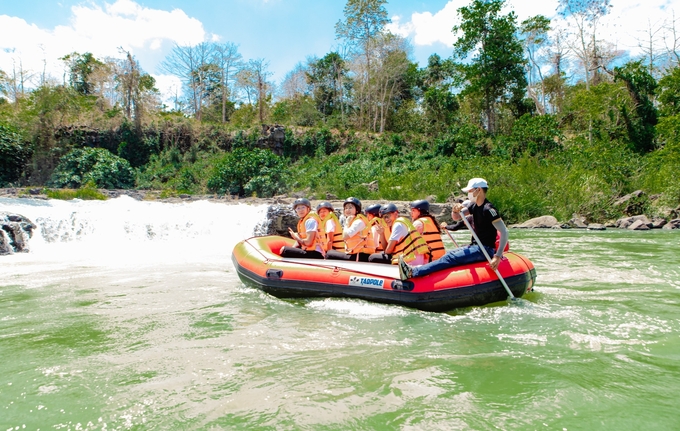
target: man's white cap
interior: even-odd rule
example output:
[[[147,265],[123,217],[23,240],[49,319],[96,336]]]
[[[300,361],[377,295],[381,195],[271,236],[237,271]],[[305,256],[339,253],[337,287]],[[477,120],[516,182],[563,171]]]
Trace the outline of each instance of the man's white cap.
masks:
[[[479,178],[473,178],[468,181],[467,187],[463,188],[462,191],[466,193],[475,188],[488,188],[488,185],[485,179]]]

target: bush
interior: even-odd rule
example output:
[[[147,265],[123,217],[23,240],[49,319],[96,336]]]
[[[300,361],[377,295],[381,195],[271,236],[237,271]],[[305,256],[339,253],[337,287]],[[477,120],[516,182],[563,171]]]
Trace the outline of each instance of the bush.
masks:
[[[286,170],[282,158],[275,155],[270,151],[262,149],[254,149],[236,148],[231,152],[226,154],[222,159],[218,161],[207,183],[208,190],[220,194],[256,195],[260,197],[270,197],[284,190],[284,179]]]
[[[134,178],[133,171],[128,162],[104,149],[98,148],[85,148],[73,150],[61,158],[48,184],[49,186],[61,188],[79,188],[88,183],[93,183],[97,188],[116,189],[125,189],[134,187]]]
[[[16,181],[20,178],[24,166],[30,154],[30,150],[25,146],[19,133],[11,126],[0,124],[0,186],[4,186]]]

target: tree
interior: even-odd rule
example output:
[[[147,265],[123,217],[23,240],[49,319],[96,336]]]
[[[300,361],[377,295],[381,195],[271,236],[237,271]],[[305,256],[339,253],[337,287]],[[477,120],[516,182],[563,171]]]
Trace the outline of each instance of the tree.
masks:
[[[431,129],[435,131],[442,132],[450,127],[459,108],[459,104],[455,96],[452,92],[452,88],[454,84],[455,66],[451,59],[442,60],[439,55],[433,54],[428,59],[428,64],[426,68],[421,71],[421,81],[419,85],[422,92],[423,100],[423,107],[425,110],[425,116]]]
[[[373,114],[373,122],[372,129],[381,133],[385,131],[387,119],[393,106],[403,99],[409,97],[404,93],[408,91],[405,85],[407,81],[407,74],[411,66],[416,67],[408,59],[406,39],[387,33],[377,38],[375,42],[375,50],[372,75],[372,86],[375,90],[375,110]]]
[[[344,10],[345,21],[338,21],[335,27],[337,39],[344,39],[349,42],[351,48],[357,53],[364,56],[364,65],[355,69],[360,77],[359,101],[359,124],[363,126],[365,119],[369,119],[372,106],[371,75],[371,46],[377,37],[382,33],[384,26],[390,22],[384,5],[388,0],[347,0]]]
[[[615,67],[613,73],[615,81],[624,82],[634,103],[634,111],[629,112],[624,104],[622,108],[622,112],[628,131],[630,140],[634,150],[640,153],[645,153],[655,149],[655,127],[658,121],[658,112],[652,100],[658,84],[641,61],[627,63],[621,67]]]
[[[461,23],[453,28],[454,33],[463,32],[454,45],[454,52],[458,59],[465,60],[472,55],[468,62],[459,63],[458,66],[468,84],[462,91],[463,95],[470,95],[481,98],[483,110],[486,121],[486,130],[492,133],[496,133],[496,106],[513,98],[521,98],[527,84],[524,69],[523,47],[517,37],[516,17],[513,11],[506,15],[499,15],[505,0],[474,0],[470,6],[459,8],[458,12],[461,17]]]
[[[592,73],[596,72],[600,65],[597,57],[603,54],[598,53],[599,49],[597,38],[597,27],[601,18],[608,13],[611,7],[610,0],[559,0],[558,7],[558,13],[565,18],[571,18],[576,26],[577,31],[575,36],[578,42],[572,46],[573,50],[582,62],[584,69],[586,88],[588,90],[592,82],[591,77]]]
[[[161,64],[161,69],[182,79],[184,85],[187,91],[191,110],[195,117],[200,121],[206,93],[206,86],[208,83],[207,75],[212,69],[205,67],[210,63],[212,55],[212,46],[206,42],[202,42],[194,46],[181,46],[176,44],[172,51]]]
[[[527,69],[528,84],[527,91],[530,98],[534,101],[537,111],[541,114],[546,114],[546,107],[544,77],[541,70],[542,66],[539,61],[540,50],[546,46],[548,41],[548,33],[550,30],[550,20],[542,15],[537,15],[526,20],[521,23],[521,32],[524,39],[525,48],[528,56]],[[538,80],[536,83],[536,76]]]
[[[325,116],[330,116],[337,112],[344,113],[344,104],[345,84],[349,82],[347,75],[349,70],[345,61],[337,52],[330,52],[320,59],[310,62],[307,78],[313,90],[314,99],[318,110]]]
[[[221,106],[222,120],[223,123],[227,121],[227,110],[229,103],[229,98],[232,94],[231,86],[235,81],[235,74],[242,65],[242,56],[238,51],[238,47],[234,43],[228,42],[223,44],[214,44],[213,49],[213,56],[212,60],[219,70],[220,78],[220,86],[219,90]]]
[[[134,119],[137,130],[141,130],[142,118],[145,108],[149,105],[147,96],[151,94],[157,94],[155,87],[155,79],[150,75],[143,72],[140,68],[138,61],[127,51],[121,51],[125,54],[125,58],[118,63],[117,80],[122,98],[123,108],[127,119]]]
[[[72,87],[79,93],[85,95],[89,95],[93,94],[95,87],[90,78],[97,68],[105,65],[101,61],[95,58],[92,53],[88,52],[81,54],[74,52],[61,58],[65,63],[67,67],[67,72],[69,76],[69,81]]]

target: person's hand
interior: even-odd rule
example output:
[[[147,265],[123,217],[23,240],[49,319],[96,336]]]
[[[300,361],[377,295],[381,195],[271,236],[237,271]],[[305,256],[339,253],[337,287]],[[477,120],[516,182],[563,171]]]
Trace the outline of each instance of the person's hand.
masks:
[[[452,213],[459,213],[465,208],[462,204],[458,203],[457,203],[452,206]]]
[[[441,222],[440,225],[441,228],[444,229],[446,228],[447,224],[446,222]]]
[[[490,268],[495,271],[498,267],[502,259],[501,257],[494,255],[489,264]]]
[[[384,233],[384,227],[382,225],[378,224],[377,226],[376,224],[376,232],[381,235]]]

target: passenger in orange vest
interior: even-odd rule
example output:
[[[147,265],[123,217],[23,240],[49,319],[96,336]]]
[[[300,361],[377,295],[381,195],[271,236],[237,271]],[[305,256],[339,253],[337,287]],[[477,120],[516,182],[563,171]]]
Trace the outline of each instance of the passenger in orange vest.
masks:
[[[380,235],[380,241],[384,251],[371,254],[368,262],[378,263],[397,264],[398,257],[403,257],[405,261],[415,265],[421,265],[429,261],[430,256],[428,247],[425,241],[412,224],[406,217],[400,217],[398,210],[395,204],[390,203],[381,207],[380,213],[387,227],[378,227],[378,231]]]
[[[317,209],[317,213],[321,220],[321,242],[322,248],[325,253],[332,250],[336,250],[340,251],[344,250],[343,231],[342,226],[335,213],[332,204],[329,202],[325,201],[318,204]]]
[[[380,216],[380,212],[381,204],[374,204],[369,206],[365,210],[366,216],[368,220],[368,225],[370,229],[369,234],[369,238],[367,242],[367,248],[370,249],[370,253],[382,252],[383,249],[380,243],[380,235],[378,232],[378,227],[381,226],[383,230],[386,226],[385,222]]]
[[[351,197],[346,199],[343,206],[344,218],[343,237],[345,245],[344,253],[334,250],[329,251],[326,255],[327,259],[346,260],[351,260],[367,262],[370,254],[367,242],[369,239],[369,234],[368,219],[361,212],[361,203],[357,198]]]
[[[429,212],[430,204],[427,200],[418,200],[410,203],[411,213],[411,218],[414,226],[423,237],[428,245],[431,255],[431,260],[436,260],[443,256],[446,251],[442,239],[438,222]]]
[[[297,233],[289,228],[289,232],[291,236],[297,242],[293,247],[285,246],[280,249],[280,254],[282,257],[323,259],[324,257],[321,246],[320,237],[320,231],[321,221],[318,215],[311,211],[311,202],[303,197],[294,201],[293,208],[297,215],[300,219],[297,226]]]

